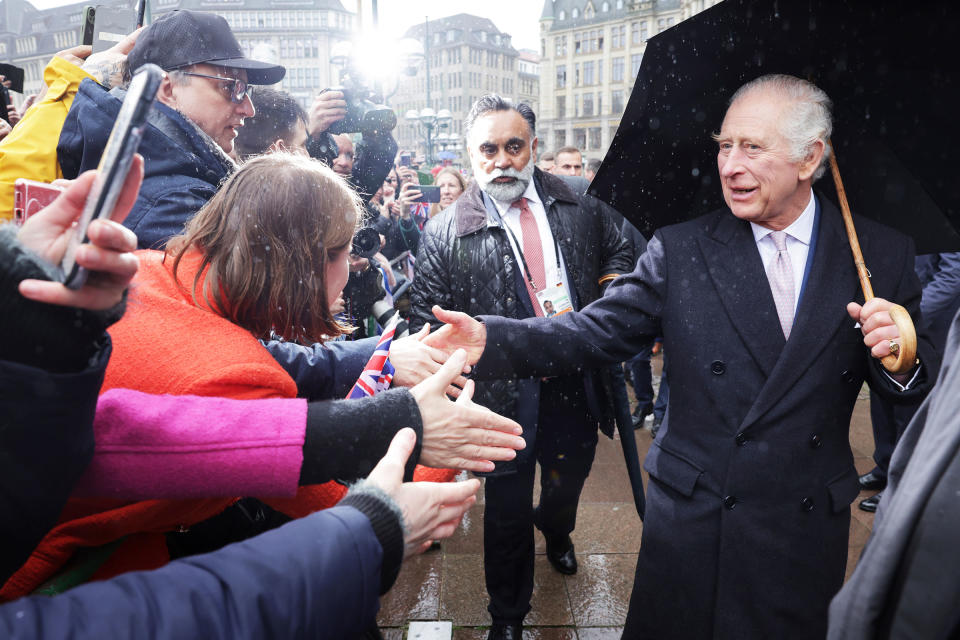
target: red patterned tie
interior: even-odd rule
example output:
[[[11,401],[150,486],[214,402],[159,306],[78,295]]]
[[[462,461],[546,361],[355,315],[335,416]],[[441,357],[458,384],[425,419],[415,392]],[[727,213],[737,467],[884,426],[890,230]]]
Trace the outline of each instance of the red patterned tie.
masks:
[[[542,317],[544,312],[536,296],[536,291],[543,290],[546,286],[546,281],[542,246],[538,226],[533,213],[529,207],[526,198],[521,197],[511,205],[520,210],[519,218],[522,237],[522,247],[523,255],[530,273],[536,285],[536,290],[530,286],[529,279],[525,277],[526,285],[535,312],[538,317]]]

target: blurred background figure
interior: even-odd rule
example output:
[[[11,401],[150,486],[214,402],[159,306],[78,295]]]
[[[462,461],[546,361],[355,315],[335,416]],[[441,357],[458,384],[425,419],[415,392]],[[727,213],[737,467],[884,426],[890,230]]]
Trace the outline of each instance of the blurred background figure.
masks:
[[[575,176],[583,176],[583,162],[580,150],[575,147],[568,146],[560,149],[556,152],[556,164],[554,168],[553,173],[560,175]]]
[[[435,181],[435,185],[440,187],[440,202],[432,204],[429,211],[430,219],[448,207],[459,198],[466,188],[467,182],[459,170],[453,167],[445,167],[436,173]]]
[[[536,166],[546,173],[553,173],[555,166],[555,154],[552,152],[547,152],[542,154],[537,162]]]
[[[234,141],[236,154],[239,159],[244,160],[255,155],[278,151],[286,151],[307,155],[306,145],[307,139],[307,114],[295,99],[287,92],[264,88],[258,88],[250,94],[256,115],[245,120]]]

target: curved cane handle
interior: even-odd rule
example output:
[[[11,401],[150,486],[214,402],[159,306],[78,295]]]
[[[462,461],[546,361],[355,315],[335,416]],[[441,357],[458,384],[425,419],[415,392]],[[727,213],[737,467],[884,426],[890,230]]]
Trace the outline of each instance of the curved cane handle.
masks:
[[[885,369],[891,373],[904,373],[910,370],[916,363],[917,338],[915,328],[908,311],[900,305],[893,305],[888,311],[898,330],[900,336],[896,343],[900,346],[897,354],[892,353],[882,358],[881,361]]]

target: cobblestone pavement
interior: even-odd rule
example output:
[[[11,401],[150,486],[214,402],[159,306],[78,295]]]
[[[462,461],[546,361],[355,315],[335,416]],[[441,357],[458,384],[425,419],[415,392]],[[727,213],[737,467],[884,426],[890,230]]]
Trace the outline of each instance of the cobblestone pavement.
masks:
[[[546,560],[543,537],[537,532],[535,582],[532,609],[525,622],[524,640],[619,640],[629,601],[642,526],[634,507],[618,437],[612,441],[601,435],[593,468],[585,485],[578,510],[578,526],[572,535],[580,567],[575,576],[563,576],[554,571]],[[409,620],[452,620],[454,640],[485,640],[490,618],[486,610],[487,598],[484,585],[482,546],[482,489],[479,502],[467,514],[458,532],[438,548],[406,561],[394,587],[382,600],[378,622],[387,640],[404,640]],[[870,423],[868,393],[861,393],[852,418],[850,438],[858,471],[863,474],[872,468],[873,441]],[[847,576],[851,575],[873,525],[873,515],[857,509],[857,502],[871,494],[864,492],[852,506]],[[652,443],[648,430],[638,430],[635,435],[641,460]],[[655,375],[660,371],[655,360]]]

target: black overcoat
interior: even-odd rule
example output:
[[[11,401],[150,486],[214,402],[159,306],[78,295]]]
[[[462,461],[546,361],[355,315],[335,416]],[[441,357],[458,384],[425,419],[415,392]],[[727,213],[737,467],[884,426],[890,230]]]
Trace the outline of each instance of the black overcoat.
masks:
[[[921,382],[909,391],[900,393],[864,347],[862,333],[846,312],[846,303],[862,298],[839,212],[827,202],[818,210],[813,253],[790,339],[785,341],[751,227],[726,209],[657,231],[635,271],[614,281],[604,297],[576,313],[548,322],[485,317],[488,345],[476,369],[481,375],[534,375],[625,360],[647,339],[662,333],[671,353],[671,397],[664,427],[644,462],[651,478],[636,580],[624,638],[708,639],[821,638],[825,635],[828,603],[842,584],[848,549],[850,506],[859,490],[848,434],[852,411],[864,379],[885,395],[914,399],[935,376],[936,363],[927,342],[921,341]],[[874,222],[857,217],[860,239],[876,295],[902,304],[916,315],[921,291],[913,269],[914,253],[911,240]]]

